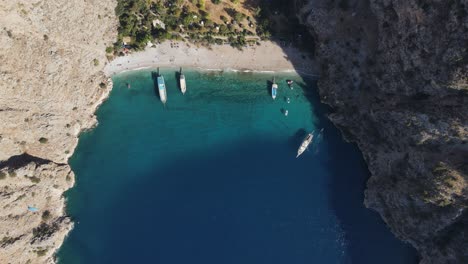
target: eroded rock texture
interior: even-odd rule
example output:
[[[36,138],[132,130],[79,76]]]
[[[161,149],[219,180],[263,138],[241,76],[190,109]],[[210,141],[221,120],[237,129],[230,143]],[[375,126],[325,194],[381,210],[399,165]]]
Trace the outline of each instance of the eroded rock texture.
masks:
[[[0,214],[0,233],[2,237],[0,241],[0,263],[52,263],[54,251],[60,246],[64,238],[71,228],[72,224],[69,218],[63,215],[64,211],[64,199],[61,193],[73,185],[73,174],[68,165],[55,163],[37,158],[25,154],[19,156],[15,156],[0,164],[0,203],[1,209]],[[28,205],[32,211],[37,208],[37,212],[28,211]]]
[[[95,109],[107,95],[111,87],[102,73],[102,69],[106,62],[105,47],[111,45],[116,36],[115,1],[109,0],[0,0],[0,7],[0,209],[0,263],[53,263],[53,254],[60,245],[71,226],[71,222],[64,214],[64,203],[63,192],[73,185],[73,174],[66,162],[77,144],[77,136],[82,130],[92,127],[96,121],[94,114]],[[38,212],[28,212],[28,205],[38,208]]]
[[[468,0],[452,0],[448,1],[430,0],[338,0],[333,1],[311,0],[296,1],[299,17],[315,37],[316,54],[322,65],[322,75],[318,85],[323,102],[331,106],[334,112],[329,117],[343,132],[348,139],[357,143],[364,155],[372,175],[367,184],[365,205],[379,212],[396,236],[411,243],[421,254],[423,263],[468,263],[468,46]]]

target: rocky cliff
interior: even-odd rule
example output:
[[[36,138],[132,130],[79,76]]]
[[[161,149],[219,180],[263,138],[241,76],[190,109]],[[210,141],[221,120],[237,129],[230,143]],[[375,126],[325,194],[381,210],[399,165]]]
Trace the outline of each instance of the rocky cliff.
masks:
[[[315,52],[322,65],[322,75],[318,84],[322,101],[333,108],[330,118],[342,131],[346,138],[357,143],[363,154],[372,175],[367,184],[365,205],[377,211],[395,234],[401,239],[410,243],[421,253],[421,263],[468,263],[468,49],[468,0],[441,1],[437,0],[338,0],[334,1],[316,0],[297,0],[295,3],[300,21],[306,25],[315,38]]]
[[[411,243],[421,254],[423,263],[468,263],[468,182],[468,51],[468,0],[295,0],[299,18],[315,37],[315,52],[322,65],[322,75],[319,85],[322,101],[333,108],[330,118],[343,132],[348,139],[357,143],[364,155],[372,175],[368,182],[365,204],[379,212],[394,233],[400,238]],[[70,220],[64,214],[63,192],[74,184],[73,173],[65,162],[76,146],[78,133],[95,125],[94,110],[107,95],[110,88],[101,72],[106,60],[104,50],[115,38],[114,0],[8,0],[0,4],[0,123],[0,263],[52,263],[54,252],[72,226]],[[39,212],[28,212],[28,206],[37,207]]]
[[[92,127],[96,121],[94,114],[96,108],[109,92],[110,86],[101,72],[106,62],[105,47],[111,44],[116,37],[115,2],[111,0],[47,0],[7,0],[0,3],[0,199],[0,263],[53,263],[53,255],[72,226],[70,219],[64,216],[64,203],[63,192],[73,185],[74,176],[66,162],[77,144],[77,136],[82,130]],[[28,211],[28,206],[37,207],[39,212]]]

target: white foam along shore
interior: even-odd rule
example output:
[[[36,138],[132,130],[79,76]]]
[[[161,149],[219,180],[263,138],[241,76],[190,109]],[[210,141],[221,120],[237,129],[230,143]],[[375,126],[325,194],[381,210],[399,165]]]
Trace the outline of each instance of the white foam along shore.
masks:
[[[144,51],[132,53],[128,55],[115,58],[105,67],[104,72],[108,76],[127,71],[160,67],[169,67],[173,68],[182,67],[195,68],[216,71],[289,72],[297,71],[303,74],[314,75],[317,71],[315,64],[308,54],[304,53],[293,47],[281,47],[276,43],[269,41],[260,42],[260,45],[249,46],[240,50],[227,45],[214,45],[210,48],[202,46],[198,47],[193,44],[182,42],[171,42],[167,41],[161,44],[158,44],[152,47],[147,47]]]

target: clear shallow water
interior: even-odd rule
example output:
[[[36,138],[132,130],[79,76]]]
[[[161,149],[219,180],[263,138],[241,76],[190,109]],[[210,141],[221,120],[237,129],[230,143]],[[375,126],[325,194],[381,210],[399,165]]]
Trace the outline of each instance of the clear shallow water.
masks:
[[[98,111],[99,127],[82,135],[77,150],[69,162],[77,176],[76,186],[67,193],[69,214],[77,221],[75,227],[58,253],[59,263],[151,263],[172,264],[201,263],[205,264],[314,263],[416,263],[415,251],[395,239],[376,214],[363,206],[363,190],[368,176],[360,154],[355,147],[342,141],[337,131],[324,119],[323,112],[311,90],[297,75],[280,73],[276,78],[280,85],[276,102],[271,99],[267,82],[273,75],[244,73],[185,72],[189,92],[183,97],[177,87],[174,71],[163,71],[168,89],[168,104],[163,107],[154,91],[154,86],[149,70],[122,74],[114,77],[114,88],[109,99]],[[325,127],[324,139],[298,159],[294,158],[297,148],[306,132]],[[285,86],[285,79],[293,79],[298,83],[293,91]],[[281,112],[288,108],[289,114],[286,118]],[[288,106],[285,97],[292,100]],[[127,82],[131,84],[131,89],[127,89]]]

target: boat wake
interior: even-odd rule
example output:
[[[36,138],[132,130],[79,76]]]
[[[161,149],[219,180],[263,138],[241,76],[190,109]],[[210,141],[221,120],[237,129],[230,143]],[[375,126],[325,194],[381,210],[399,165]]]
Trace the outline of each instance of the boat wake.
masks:
[[[323,140],[323,127],[317,134],[314,138],[315,138],[312,145],[312,150],[314,154],[318,154],[320,149],[320,145]]]

